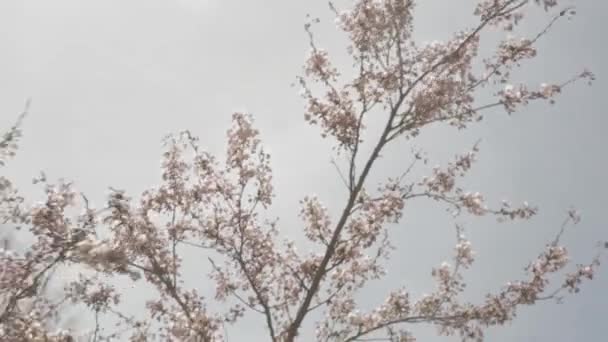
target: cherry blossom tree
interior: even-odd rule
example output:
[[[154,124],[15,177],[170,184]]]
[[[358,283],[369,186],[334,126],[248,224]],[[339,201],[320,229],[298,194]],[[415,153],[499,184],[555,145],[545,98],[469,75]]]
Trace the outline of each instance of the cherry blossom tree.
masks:
[[[538,210],[534,206],[486,203],[482,194],[463,189],[458,182],[472,167],[479,150],[478,144],[422,179],[413,179],[412,170],[428,161],[421,151],[412,152],[412,162],[376,188],[368,181],[376,163],[387,147],[415,139],[424,128],[445,123],[461,130],[482,120],[485,112],[503,110],[510,114],[533,102],[553,103],[556,96],[577,81],[593,81],[593,74],[587,71],[537,87],[513,82],[512,71],[537,56],[535,45],[560,21],[574,14],[574,8],[562,7],[559,0],[477,0],[475,26],[456,33],[447,41],[421,44],[414,39],[412,23],[416,8],[413,0],[355,0],[350,9],[342,10],[330,3],[338,28],[348,36],[346,51],[354,68],[340,71],[332,62],[332,56],[316,44],[313,19],[304,26],[310,37],[310,50],[299,82],[306,105],[304,119],[321,130],[321,136],[334,142],[334,153],[349,161],[336,166],[348,194],[339,213],[331,213],[316,196],[303,197],[299,214],[311,251],[299,251],[297,242],[284,239],[277,221],[264,214],[274,200],[270,158],[248,113],[234,113],[228,133],[226,155],[221,159],[203,150],[198,138],[186,131],[166,137],[161,184],[135,196],[112,187],[104,207],[94,208],[68,181],[49,182],[44,175],[33,180],[44,187],[45,201],[30,206],[6,177],[0,177],[0,213],[3,224],[16,227],[18,233],[28,235],[32,243],[18,250],[5,246],[0,257],[0,336],[3,341],[114,341],[209,341],[224,340],[224,331],[238,325],[245,313],[260,315],[271,341],[301,341],[305,321],[316,321],[315,337],[321,341],[361,341],[366,340],[415,341],[408,327],[415,322],[435,326],[440,335],[458,335],[464,340],[483,341],[484,330],[513,320],[519,308],[578,292],[583,280],[592,279],[601,257],[568,269],[569,254],[559,240],[566,227],[579,222],[577,211],[571,210],[554,238],[527,267],[528,278],[510,282],[474,303],[461,299],[466,282],[462,272],[474,264],[475,254],[461,227],[457,225],[453,259],[431,270],[437,286],[430,294],[417,299],[405,288],[397,285],[380,306],[368,311],[357,303],[356,294],[370,282],[385,275],[384,263],[398,243],[390,239],[390,227],[402,222],[402,212],[409,202],[425,197],[451,209],[454,215],[494,216],[500,221],[530,219]],[[183,281],[184,245],[197,250],[211,265],[210,279],[215,285],[215,298],[206,298]],[[109,279],[117,279],[152,286],[158,294],[134,317],[120,312],[121,294]],[[53,329],[53,320],[64,306],[82,305],[95,314],[95,326],[89,333]],[[56,269],[67,266],[81,269],[78,279],[65,284],[61,296],[48,296],[44,290]],[[516,37],[518,25],[531,18],[527,15],[538,7],[546,12],[546,25],[534,36]],[[20,121],[1,138],[0,147],[1,167],[14,155],[20,135]],[[481,56],[480,43],[489,30],[508,33],[488,56]],[[111,314],[119,323],[115,330],[101,329],[98,316]],[[365,132],[380,123],[377,141],[364,141]],[[492,100],[483,103],[480,91],[493,94]],[[363,153],[363,143],[372,145],[370,154]]]

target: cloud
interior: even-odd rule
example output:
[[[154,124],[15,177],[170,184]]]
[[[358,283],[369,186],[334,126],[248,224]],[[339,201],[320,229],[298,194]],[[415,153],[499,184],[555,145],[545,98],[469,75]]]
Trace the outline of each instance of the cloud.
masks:
[[[201,11],[210,8],[211,5],[217,1],[209,0],[175,0],[179,6],[183,8],[184,9],[195,11]]]

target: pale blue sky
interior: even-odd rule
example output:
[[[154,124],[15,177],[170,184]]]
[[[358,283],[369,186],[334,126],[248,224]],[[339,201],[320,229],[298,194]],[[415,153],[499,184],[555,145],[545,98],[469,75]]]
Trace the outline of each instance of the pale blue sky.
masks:
[[[339,54],[344,40],[335,32],[326,1],[142,0],[3,0],[0,4],[0,95],[0,127],[9,127],[29,96],[33,100],[20,153],[8,171],[29,194],[39,196],[28,180],[44,169],[51,178],[64,177],[71,180],[97,204],[102,204],[108,185],[135,193],[159,182],[160,141],[165,134],[188,128],[193,131],[210,151],[221,155],[231,112],[246,109],[254,114],[266,147],[273,155],[277,199],[271,213],[280,216],[285,235],[298,237],[297,200],[314,192],[331,208],[341,208],[344,196],[339,179],[330,163],[331,151],[327,142],[319,139],[318,130],[305,125],[298,89],[289,87],[301,69],[308,46],[303,26],[306,12],[323,19],[317,30],[319,45]],[[598,0],[562,1],[577,5],[578,15],[572,20],[558,23],[554,31],[540,42],[540,58],[516,74],[517,80],[533,84],[562,80],[588,66],[599,78],[591,88],[580,83],[558,98],[555,106],[535,105],[510,117],[499,110],[488,115],[485,121],[464,132],[443,128],[431,128],[414,144],[426,150],[433,164],[444,163],[482,138],[479,162],[464,183],[472,190],[479,190],[496,203],[506,197],[517,203],[526,200],[541,207],[540,215],[530,222],[499,225],[492,219],[461,218],[480,260],[467,275],[471,281],[468,297],[481,300],[481,291],[496,290],[508,280],[522,276],[522,269],[553,235],[572,204],[582,211],[583,222],[564,236],[576,263],[590,260],[597,240],[607,240],[605,209],[608,187],[605,172],[608,162],[605,112],[608,72],[605,62],[608,58],[604,21],[608,4]],[[452,220],[429,202],[410,203],[402,224],[393,228],[396,251],[387,280],[362,293],[362,301],[368,305],[383,300],[382,290],[407,285],[415,295],[431,291],[430,268],[450,257],[454,234]],[[584,286],[582,293],[558,306],[550,303],[523,309],[514,324],[489,331],[488,341],[605,341],[608,312],[608,269],[602,268],[595,281]],[[456,0],[419,0],[415,34],[419,41],[447,38],[452,30],[470,27],[472,1]],[[410,148],[406,143],[393,147],[380,163],[372,183],[399,172],[408,160]],[[229,330],[230,341],[264,340],[263,320],[247,320],[245,328]],[[209,293],[211,286],[197,269],[193,269],[191,283]],[[130,292],[128,303],[134,311],[145,300],[144,291]],[[524,27],[531,34],[549,18],[536,13],[532,24]],[[450,341],[433,335],[432,330],[422,329],[419,341]],[[346,59],[340,57],[338,66],[348,67]]]

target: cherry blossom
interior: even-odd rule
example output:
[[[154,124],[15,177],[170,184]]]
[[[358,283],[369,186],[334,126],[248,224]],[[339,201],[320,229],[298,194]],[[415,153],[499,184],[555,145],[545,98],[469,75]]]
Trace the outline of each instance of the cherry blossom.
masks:
[[[306,322],[315,323],[315,337],[321,341],[357,341],[374,338],[396,341],[416,341],[408,326],[420,322],[436,327],[438,335],[458,336],[465,341],[482,341],[486,328],[510,323],[522,307],[580,292],[584,281],[593,279],[601,260],[600,252],[590,263],[570,266],[571,257],[560,239],[568,225],[580,223],[579,213],[571,209],[555,237],[526,267],[526,277],[510,282],[474,302],[463,300],[467,274],[478,256],[458,223],[452,257],[429,271],[436,285],[426,295],[416,296],[403,283],[381,296],[385,300],[375,308],[362,307],[356,298],[363,288],[387,275],[386,261],[400,244],[392,238],[394,228],[409,222],[405,211],[412,202],[425,198],[456,216],[494,216],[498,221],[531,219],[539,210],[526,202],[516,207],[505,201],[495,205],[481,192],[464,188],[462,178],[467,177],[481,151],[478,143],[446,164],[427,169],[428,158],[421,152],[412,152],[412,162],[399,170],[396,176],[370,184],[378,159],[392,146],[414,139],[430,126],[445,124],[461,130],[479,122],[495,108],[511,114],[535,101],[553,104],[559,94],[578,81],[595,79],[590,71],[535,86],[519,83],[511,72],[539,55],[536,44],[573,9],[556,0],[478,0],[474,12],[475,25],[454,33],[449,39],[424,43],[417,41],[413,29],[415,2],[411,0],[356,0],[349,10],[330,5],[337,28],[349,38],[344,52],[352,61],[352,69],[344,70],[316,40],[314,20],[304,26],[311,46],[299,80],[305,102],[304,119],[334,144],[334,153],[346,159],[338,168],[347,193],[337,208],[311,193],[300,201],[300,228],[306,241],[285,240],[281,223],[267,211],[275,200],[271,161],[250,113],[233,113],[224,157],[205,152],[200,140],[190,130],[168,135],[164,140],[159,183],[138,195],[110,187],[104,205],[95,209],[69,180],[48,181],[44,174],[34,180],[43,190],[43,200],[35,204],[23,197],[8,178],[0,175],[0,216],[3,223],[16,227],[15,233],[28,235],[28,243],[18,249],[6,244],[0,251],[0,339],[8,341],[189,341],[222,341],[246,314],[257,315],[266,327],[269,340],[290,342],[307,338]],[[207,298],[185,280],[186,249],[198,252],[196,263],[206,263],[210,269],[207,279],[216,292]],[[82,306],[95,317],[95,325],[87,331],[57,330],[54,319],[66,308]],[[134,316],[122,312],[124,296],[115,281],[149,287],[155,294]],[[24,113],[0,140],[0,167],[4,167],[16,153]],[[538,33],[528,37],[515,36],[517,25],[537,17],[530,15],[535,7],[546,11],[546,21]],[[65,284],[60,295],[49,295],[48,285],[62,268],[77,270],[77,278]],[[489,29],[505,35],[487,56],[481,46]],[[102,315],[117,320],[117,327],[99,326]],[[427,176],[414,180],[414,168]],[[363,134],[375,126],[378,134]],[[479,95],[483,87],[490,98]],[[377,140],[364,141],[363,137],[374,136]]]

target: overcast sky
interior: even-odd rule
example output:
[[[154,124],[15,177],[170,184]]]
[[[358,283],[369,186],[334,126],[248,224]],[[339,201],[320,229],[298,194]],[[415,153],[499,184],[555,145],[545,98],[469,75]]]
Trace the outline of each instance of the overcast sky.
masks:
[[[319,45],[339,54],[345,42],[336,32],[325,0],[292,1],[176,0],[1,0],[0,5],[0,127],[6,128],[15,120],[27,97],[32,99],[31,112],[24,125],[25,134],[19,155],[7,171],[36,200],[42,195],[29,180],[44,169],[52,180],[61,177],[71,180],[96,204],[102,204],[108,186],[127,189],[133,196],[159,181],[160,141],[165,134],[187,128],[196,133],[209,151],[222,155],[231,113],[238,109],[253,112],[267,149],[272,153],[277,198],[271,214],[279,216],[285,236],[299,237],[298,199],[315,192],[337,214],[345,199],[338,176],[330,163],[332,152],[328,142],[319,139],[319,131],[303,123],[303,103],[291,84],[300,71],[309,45],[303,27],[307,12],[323,20],[316,30]],[[479,161],[463,184],[498,204],[503,197],[517,203],[526,200],[541,207],[540,214],[530,222],[498,225],[493,219],[458,218],[457,222],[464,224],[480,261],[466,275],[470,280],[467,298],[481,300],[483,291],[494,291],[507,281],[523,276],[522,269],[554,235],[571,204],[580,209],[584,220],[563,237],[577,263],[591,260],[598,240],[608,240],[606,225],[606,169],[608,161],[605,111],[608,87],[608,52],[605,20],[608,4],[600,0],[562,1],[575,4],[579,14],[570,21],[562,21],[539,43],[540,57],[516,75],[517,80],[535,86],[545,81],[561,81],[587,67],[598,76],[593,86],[576,85],[558,97],[556,106],[534,105],[510,117],[500,110],[487,114],[487,120],[464,132],[442,127],[428,129],[412,146],[402,142],[383,156],[371,181],[375,183],[402,171],[410,157],[410,146],[424,148],[433,164],[443,164],[481,138]],[[425,201],[409,203],[402,224],[392,228],[393,240],[398,249],[389,265],[389,277],[360,295],[366,306],[383,301],[384,291],[405,285],[416,295],[432,291],[430,268],[449,258],[454,241],[453,222],[442,208]],[[608,301],[608,268],[604,267],[593,282],[584,285],[582,293],[559,305],[548,303],[520,310],[518,319],[509,326],[489,330],[488,341],[604,341],[607,333]],[[446,39],[452,31],[473,26],[472,1],[460,0],[421,0],[416,13],[416,40],[421,41]],[[247,321],[245,328],[229,330],[230,341],[265,339],[262,319]],[[204,280],[203,273],[194,268],[190,280],[209,294],[213,286]],[[133,311],[145,301],[144,291],[135,291],[126,301]],[[523,28],[531,34],[549,19],[537,12],[534,23]],[[420,341],[451,340],[434,336],[433,330],[421,329]],[[350,66],[342,55],[338,67]]]

